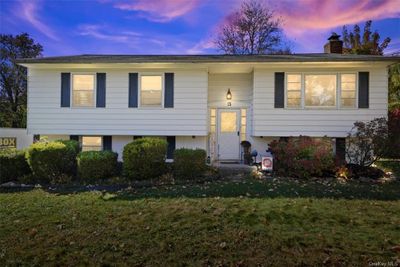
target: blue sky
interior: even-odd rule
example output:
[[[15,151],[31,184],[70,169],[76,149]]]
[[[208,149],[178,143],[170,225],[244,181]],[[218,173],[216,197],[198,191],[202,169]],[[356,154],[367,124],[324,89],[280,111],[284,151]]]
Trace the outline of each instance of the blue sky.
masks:
[[[213,54],[218,52],[212,40],[218,28],[227,16],[241,5],[241,0],[49,0],[27,0],[23,1],[11,0],[0,0],[0,33],[5,34],[18,34],[26,31],[38,42],[44,46],[44,56],[83,54]],[[332,31],[340,33],[342,25],[362,24],[369,19],[373,20],[373,29],[378,30],[382,38],[391,36],[392,42],[386,53],[400,51],[400,0],[284,0],[278,1],[262,0],[275,11],[276,16],[282,19],[286,42],[294,53],[322,52],[323,45]]]

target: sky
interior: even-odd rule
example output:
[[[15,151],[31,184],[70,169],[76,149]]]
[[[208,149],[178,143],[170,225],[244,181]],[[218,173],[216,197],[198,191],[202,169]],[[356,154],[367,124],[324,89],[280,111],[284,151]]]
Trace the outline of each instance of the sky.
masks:
[[[44,47],[44,56],[87,54],[213,54],[220,53],[213,42],[219,28],[228,15],[240,7],[242,0],[0,0],[0,34],[18,34],[26,32]],[[388,54],[400,51],[400,0],[262,0],[282,21],[282,27],[285,38],[285,45],[289,46],[294,53],[323,53],[323,46],[333,30],[341,35],[343,24],[352,28],[355,23],[362,25],[368,20],[373,20],[372,28],[380,33],[382,41],[386,36],[393,39],[384,53]]]

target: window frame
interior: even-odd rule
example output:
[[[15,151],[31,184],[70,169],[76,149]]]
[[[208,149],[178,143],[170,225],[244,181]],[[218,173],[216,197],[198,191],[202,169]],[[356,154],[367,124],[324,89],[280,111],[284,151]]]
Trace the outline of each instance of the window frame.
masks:
[[[343,72],[285,72],[284,93],[284,99],[285,109],[292,110],[301,110],[299,109],[308,110],[335,110],[344,109],[349,110],[354,109],[358,109],[358,72],[345,71]],[[335,106],[305,106],[305,75],[336,75],[336,96],[335,100],[336,102]],[[355,85],[356,97],[355,102],[356,102],[354,107],[346,107],[342,106],[341,101],[341,91],[342,93],[341,76],[343,74],[355,74]],[[301,75],[301,99],[300,103],[301,103],[299,107],[288,107],[287,103],[288,93],[288,75]]]
[[[285,109],[303,109],[304,105],[304,80],[303,82],[304,77],[303,73],[297,72],[290,72],[286,73],[285,71],[284,84],[284,103]],[[300,92],[300,106],[298,107],[289,107],[287,102],[288,98],[288,75],[300,75],[300,87],[301,85]]]
[[[70,85],[71,91],[70,98],[71,108],[81,108],[85,109],[87,108],[89,109],[96,108],[97,90],[97,73],[93,72],[72,72],[71,75]],[[93,94],[93,106],[75,106],[74,103],[74,88],[73,83],[75,74],[76,75],[91,75],[94,77]]]
[[[99,137],[100,139],[100,140],[101,146],[100,144],[101,150],[84,150],[87,151],[102,151],[104,150],[103,141],[103,136],[93,135],[82,135],[84,136],[80,136],[80,150],[83,151],[84,151],[83,148],[84,147],[83,140],[84,137]],[[91,147],[93,147],[92,145]]]
[[[338,107],[341,109],[358,109],[358,96],[359,92],[358,87],[358,78],[359,80],[358,73],[356,72],[340,72],[342,73],[338,73],[339,85],[338,92],[339,90]],[[355,103],[354,107],[348,107],[342,106],[341,100],[342,96],[342,87],[341,76],[347,74],[354,74],[355,76]]]
[[[157,72],[148,72],[144,73],[139,73],[138,82],[138,108],[145,109],[164,109],[164,105],[165,89],[165,73]],[[143,106],[141,97],[142,85],[142,76],[161,76],[161,105],[159,106],[154,106],[144,105]]]

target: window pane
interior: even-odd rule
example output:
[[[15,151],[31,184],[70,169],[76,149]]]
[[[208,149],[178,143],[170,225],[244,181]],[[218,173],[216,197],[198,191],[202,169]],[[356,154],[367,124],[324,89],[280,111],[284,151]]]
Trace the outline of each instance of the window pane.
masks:
[[[216,109],[211,109],[210,116],[214,116],[215,118],[216,114]]]
[[[312,106],[316,107],[323,106],[336,106],[336,75],[305,75],[305,102],[306,106]]]
[[[93,91],[94,87],[94,75],[73,75],[73,90],[81,90],[79,91],[86,90]]]
[[[343,99],[342,97],[341,102],[341,106],[344,107],[355,107],[356,99],[354,98],[347,98]]]
[[[82,138],[82,150],[85,151],[98,151],[102,150],[102,137],[84,136]]]
[[[85,107],[89,107],[94,106],[94,102],[93,91],[74,91],[73,94],[73,102],[74,106]]]
[[[158,75],[159,76],[141,76],[141,105],[148,106],[161,106],[162,90],[162,77]]]
[[[355,83],[356,79],[356,75],[354,74],[342,74],[341,77],[341,81],[344,83]]]
[[[221,112],[221,132],[236,132],[237,130],[237,113],[235,112]]]
[[[211,117],[210,119],[210,123],[211,125],[215,125],[216,123],[216,118],[215,117]]]
[[[287,101],[287,107],[293,108],[297,107],[300,107],[301,103],[301,99],[299,98],[288,98]]]
[[[241,109],[241,116],[244,116],[245,118],[246,114],[246,109]]]
[[[297,75],[287,75],[288,81],[288,83],[301,83],[301,75],[295,74]]]
[[[342,98],[356,98],[356,92],[354,91],[342,91],[341,94],[342,94]]]
[[[346,83],[348,82],[344,83],[342,81],[342,90],[355,90],[355,83]]]
[[[141,94],[141,104],[147,106],[161,106],[161,91],[142,91]]]
[[[288,98],[299,98],[300,100],[301,96],[301,92],[299,91],[288,91]]]
[[[286,89],[291,90],[301,90],[301,83],[288,83],[287,87],[288,85],[288,88]]]

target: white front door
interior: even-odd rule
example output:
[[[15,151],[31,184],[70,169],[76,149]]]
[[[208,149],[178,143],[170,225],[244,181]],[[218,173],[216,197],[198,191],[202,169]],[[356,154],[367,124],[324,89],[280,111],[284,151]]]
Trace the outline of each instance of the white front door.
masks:
[[[217,140],[218,144],[218,152],[219,160],[240,160],[240,152],[239,148],[240,144],[239,130],[240,110],[234,110],[222,109],[218,111],[218,136]]]

